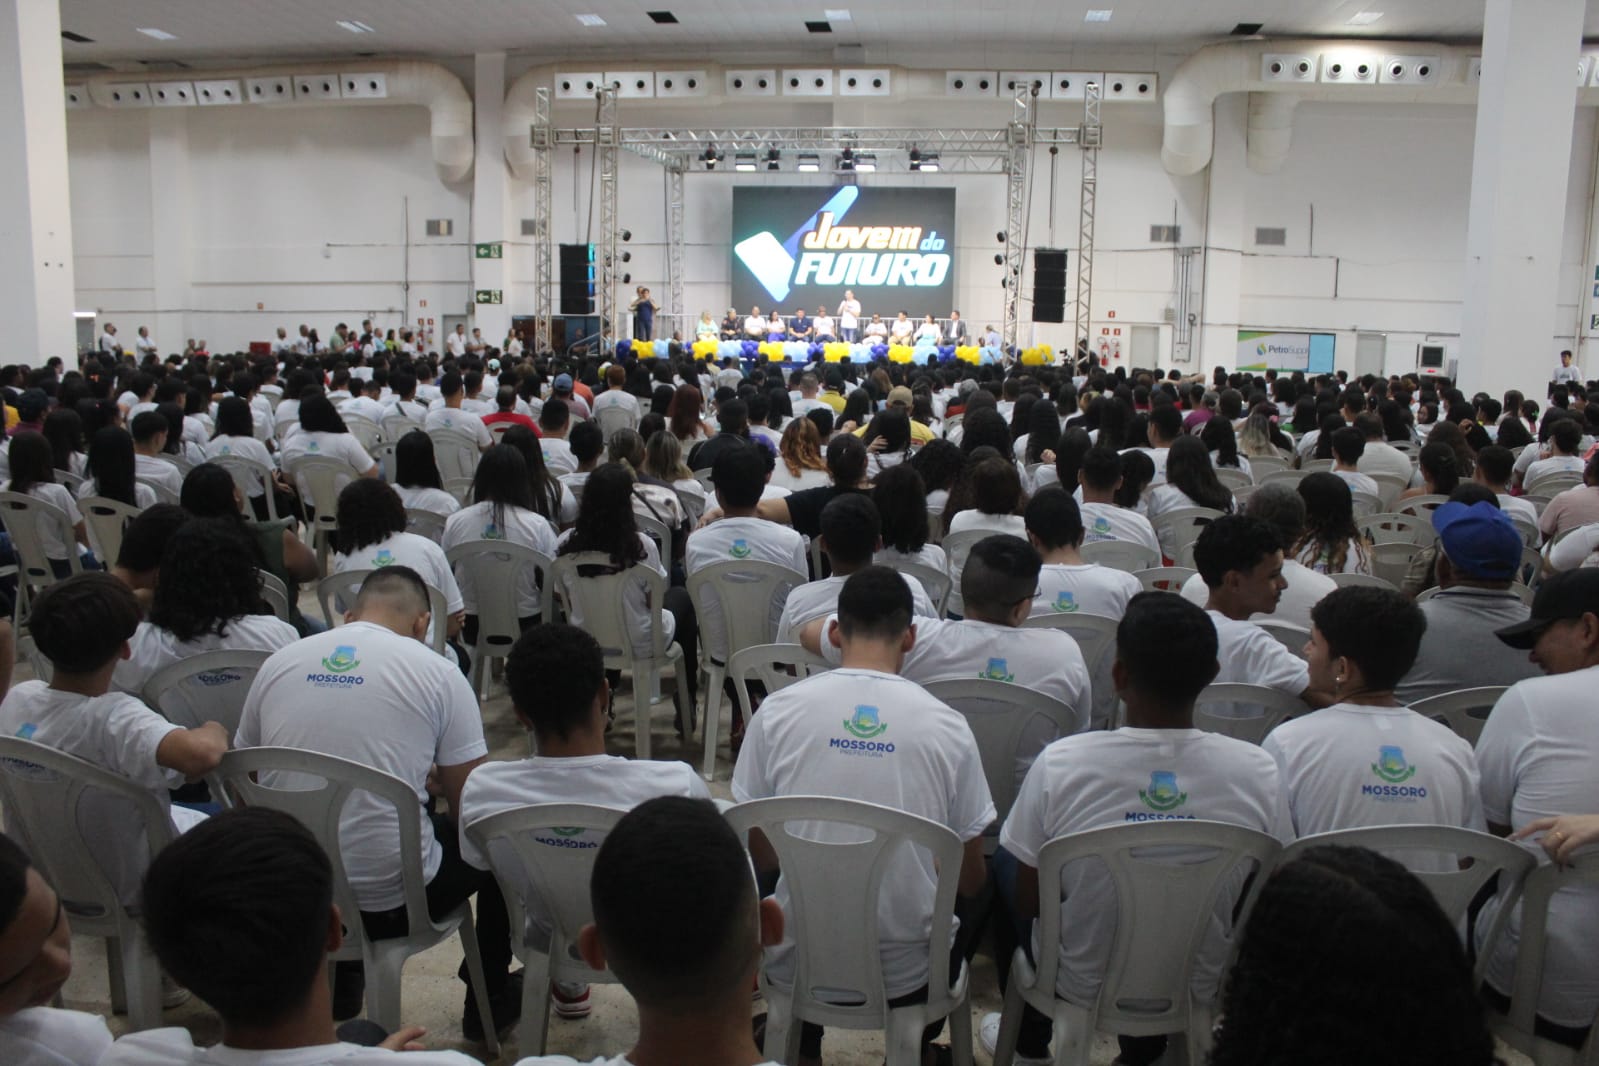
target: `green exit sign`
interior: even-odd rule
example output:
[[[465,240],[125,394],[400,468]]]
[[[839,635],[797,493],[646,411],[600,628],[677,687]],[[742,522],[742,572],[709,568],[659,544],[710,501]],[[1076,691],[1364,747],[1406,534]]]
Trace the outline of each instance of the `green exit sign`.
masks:
[[[475,259],[503,259],[503,244],[499,241],[489,243],[477,243],[474,247]]]
[[[502,290],[475,290],[475,304],[493,304],[497,305],[503,303]]]

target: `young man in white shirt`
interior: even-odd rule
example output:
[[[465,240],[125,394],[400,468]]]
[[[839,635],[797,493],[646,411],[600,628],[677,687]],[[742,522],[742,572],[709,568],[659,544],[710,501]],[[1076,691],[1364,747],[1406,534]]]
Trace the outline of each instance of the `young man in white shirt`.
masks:
[[[577,461],[566,438],[571,424],[571,411],[566,401],[552,396],[543,405],[538,418],[539,444],[545,464],[551,474],[558,477],[575,472],[577,468]]]
[[[1572,351],[1566,350],[1560,353],[1560,364],[1552,374],[1551,381],[1557,384],[1569,384],[1582,385],[1582,377],[1580,368],[1574,365]]]
[[[840,592],[848,576],[870,565],[876,552],[882,549],[881,519],[876,506],[870,498],[860,493],[835,497],[823,509],[821,515],[821,545],[832,569],[832,576],[803,584],[791,590],[783,606],[776,632],[777,643],[794,643],[798,630],[836,611]],[[918,619],[938,620],[938,613],[918,579],[901,574],[913,596],[913,616]]]
[[[435,776],[452,812],[459,812],[466,776],[485,760],[487,751],[477,697],[456,664],[421,645],[431,619],[426,585],[416,571],[398,564],[378,569],[365,580],[344,626],[307,638],[276,653],[263,664],[246,699],[236,739],[237,747],[277,746],[304,749],[351,760],[397,776],[415,790],[420,808],[428,795],[428,778]],[[493,878],[461,860],[457,829],[448,816],[434,814],[421,820],[422,857],[430,914],[440,918],[476,894],[476,930],[497,1029],[512,1025],[520,1014],[520,976],[507,977],[511,956],[505,903]],[[378,800],[357,792],[347,801],[341,819],[345,864],[368,934],[379,938],[403,933],[404,915],[396,813]],[[359,964],[340,963],[334,1016],[352,1017],[362,1002]],[[470,993],[462,1023],[467,1039],[481,1040],[485,1027]]]
[[[1088,727],[1092,699],[1090,678],[1078,644],[1064,631],[1019,627],[1029,617],[1042,563],[1039,554],[1020,537],[998,534],[974,544],[962,576],[963,594],[969,593],[964,620],[916,619],[918,640],[904,653],[902,675],[918,684],[947,679],[985,678],[1017,684],[1060,700],[1075,713],[1075,731]],[[817,619],[800,629],[799,644],[835,663],[841,661],[840,649],[825,636],[832,620]],[[1055,737],[1052,729],[1047,737],[1040,735],[1038,749]]]
[[[69,978],[72,965],[71,926],[61,901],[16,842],[0,834],[0,1060],[11,1066],[97,1066],[113,1040],[104,1020],[98,1015],[48,1006]]]
[[[450,356],[458,360],[464,357],[467,351],[467,339],[464,325],[458,323],[453,331],[447,335],[446,342],[447,351]]]
[[[1365,443],[1363,451],[1356,465],[1359,472],[1367,474],[1381,473],[1390,474],[1408,481],[1412,477],[1414,468],[1408,456],[1387,442],[1382,421],[1376,413],[1366,412],[1356,416],[1352,426],[1361,432]]]
[[[792,400],[793,417],[798,418],[803,417],[813,410],[829,406],[818,398],[819,382],[814,372],[806,371],[800,378],[799,398]]]
[[[164,416],[154,411],[144,411],[132,418],[131,429],[135,450],[135,475],[138,480],[154,484],[169,491],[175,499],[181,495],[183,476],[176,465],[158,457],[163,452],[171,425]]]
[[[1274,609],[1250,615],[1249,621],[1283,621],[1309,629],[1312,607],[1338,586],[1332,579],[1314,571],[1295,560],[1284,557],[1282,575],[1286,586]],[[1298,541],[1306,520],[1306,506],[1303,498],[1293,488],[1279,484],[1261,485],[1245,502],[1245,513],[1270,525],[1276,532],[1285,551]],[[1208,602],[1209,591],[1202,577],[1196,573],[1185,582],[1181,591],[1184,598],[1202,607]]]
[[[450,429],[472,438],[476,443],[480,451],[485,451],[494,444],[492,436],[479,415],[462,409],[465,396],[464,380],[458,373],[451,371],[444,375],[440,388],[443,406],[427,411],[424,423],[425,430]]]
[[[493,865],[514,881],[522,869],[513,849],[483,854],[466,831],[473,823],[511,808],[542,803],[578,802],[627,810],[650,798],[666,795],[710,799],[704,781],[684,762],[630,760],[606,754],[605,741],[610,696],[602,650],[592,636],[577,627],[553,623],[529,628],[517,641],[505,663],[505,676],[517,720],[532,734],[537,754],[517,761],[484,763],[473,771],[462,790],[460,816],[462,858],[473,867],[487,871]],[[562,1018],[585,1018],[590,1012],[588,984],[557,982],[551,993],[554,1009]],[[530,934],[547,944],[550,930],[545,908],[529,885],[520,894],[530,920]],[[589,846],[600,840],[587,832],[568,838],[568,846]]]
[[[136,356],[142,361],[145,356],[159,353],[159,347],[156,341],[150,337],[148,327],[140,326],[137,331],[137,336],[135,342]]]
[[[1282,724],[1265,737],[1262,748],[1275,758],[1282,772],[1296,834],[1304,836],[1358,827],[1403,824],[1456,826],[1481,831],[1486,830],[1471,745],[1445,725],[1411,711],[1395,697],[1394,689],[1416,656],[1427,622],[1417,606],[1395,590],[1354,587],[1337,590],[1316,605],[1307,652],[1312,685],[1332,693],[1336,703]],[[1413,869],[1443,872],[1456,866],[1450,857],[1420,853],[1414,856],[1391,855]]]
[[[784,914],[775,899],[758,900],[744,846],[714,806],[702,800],[663,796],[641,804],[621,819],[597,852],[591,884],[594,921],[580,932],[577,949],[591,967],[611,969],[638,1007],[638,1040],[627,1053],[595,1061],[588,1066],[630,1066],[635,1063],[692,1063],[696,1066],[773,1066],[755,1046],[748,1010],[751,989],[761,961],[762,947],[774,947],[782,941]],[[581,1066],[573,1057],[553,1055],[524,1059],[518,1066]]]
[[[1085,531],[1084,542],[1091,543],[1112,540],[1142,545],[1159,555],[1160,544],[1149,520],[1134,510],[1118,507],[1113,496],[1122,484],[1121,462],[1117,452],[1107,447],[1095,447],[1085,453],[1078,475],[1078,490],[1081,516]]]
[[[1268,523],[1246,515],[1227,515],[1208,524],[1194,546],[1198,571],[1209,591],[1205,610],[1217,633],[1219,670],[1214,681],[1263,685],[1296,697],[1317,708],[1331,702],[1330,694],[1311,688],[1307,664],[1268,633],[1247,620],[1254,614],[1272,614],[1286,585],[1283,575],[1284,556],[1278,534]],[[1250,716],[1248,708],[1231,707],[1233,716]],[[1227,705],[1216,705],[1215,714],[1229,714]]]
[[[765,340],[767,335],[767,320],[759,307],[755,305],[744,321],[743,329],[746,339],[758,340]]]
[[[884,567],[869,567],[848,578],[839,597],[839,616],[827,623],[826,641],[843,664],[769,695],[751,721],[734,770],[732,793],[736,802],[779,796],[830,796],[881,804],[934,821],[955,832],[965,844],[959,875],[959,896],[971,900],[983,889],[987,875],[980,837],[996,816],[971,729],[961,715],[900,674],[906,654],[918,645],[910,592],[899,575]],[[929,952],[951,950],[954,961],[965,960],[974,923],[962,921],[954,945],[928,944],[926,938],[938,873],[925,858],[903,848],[886,869],[877,909],[884,985],[891,1003],[905,1004],[925,998]],[[795,978],[794,940],[788,937],[766,954],[766,975],[781,987]],[[806,1023],[801,1036],[800,1062],[815,1064],[821,1055],[822,1028]],[[777,861],[763,838],[751,842],[759,871],[771,874]],[[790,899],[787,884],[779,878],[775,895],[787,915]],[[922,1034],[924,1047],[942,1029],[942,1019]]]
[[[1360,430],[1347,426],[1333,432],[1331,441],[1334,463],[1331,472],[1348,484],[1352,492],[1357,491],[1380,497],[1380,489],[1376,481],[1368,475],[1358,471],[1357,466],[1365,448],[1365,439]]]
[[[470,1066],[477,1061],[455,1051],[406,1051],[426,1030],[408,1025],[370,1048],[342,1040],[334,1026],[327,956],[344,942],[344,917],[333,900],[332,863],[311,833],[291,815],[264,807],[238,807],[223,813],[168,846],[152,862],[145,881],[144,923],[151,945],[163,967],[222,1016],[221,1044],[214,1048],[198,1046],[186,1027],[153,1029],[124,1036],[100,1061],[102,1066],[170,1066],[226,1062],[233,1066],[308,1066],[313,1063],[365,1066],[392,1063],[408,1066]],[[383,1032],[373,1023],[361,1022],[347,1027],[377,1036]]]
[[[1585,466],[1580,450],[1583,433],[1581,424],[1576,418],[1567,418],[1556,422],[1549,435],[1550,454],[1547,458],[1537,459],[1527,467],[1521,483],[1526,486],[1534,485],[1540,478],[1563,473],[1581,474]]]
[[[629,414],[635,426],[642,415],[638,398],[625,390],[628,373],[626,367],[614,362],[606,371],[606,389],[595,397],[593,411],[596,416],[602,410],[614,407],[621,408]]]
[[[1515,455],[1507,448],[1496,444],[1485,447],[1477,453],[1472,480],[1494,492],[1501,508],[1507,515],[1523,519],[1535,527],[1539,524],[1539,512],[1530,500],[1510,494],[1509,485],[1513,474]],[[1535,539],[1533,546],[1538,546]]]
[[[1252,744],[1193,728],[1193,701],[1216,674],[1217,640],[1199,608],[1167,593],[1151,592],[1133,598],[1119,627],[1114,674],[1117,695],[1127,704],[1127,727],[1084,733],[1051,743],[1034,762],[1004,824],[994,862],[995,889],[1013,917],[1017,939],[1036,958],[1039,951],[1060,952],[1057,994],[1083,1006],[1094,1003],[1115,933],[1118,907],[1112,881],[1096,863],[1076,862],[1063,868],[1061,910],[1062,943],[1034,944],[1030,924],[1039,912],[1038,855],[1048,841],[1072,833],[1138,822],[1196,819],[1228,823],[1271,834],[1286,842],[1293,836],[1280,775],[1271,757]],[[1223,894],[1212,929],[1200,949],[1191,986],[1196,1002],[1212,1002],[1226,957],[1236,899]],[[1030,1010],[1024,1018],[1015,1061],[1028,1066],[1048,1062],[1049,1019]],[[1163,1054],[1167,1037],[1120,1037],[1120,1064],[1148,1066]],[[984,1017],[979,1037],[992,1054],[998,1035],[999,1015]],[[1243,871],[1237,872],[1235,890],[1242,892]]]
[[[1155,472],[1150,487],[1165,484],[1167,456],[1171,445],[1182,433],[1183,414],[1172,404],[1164,403],[1156,406],[1150,411],[1147,430],[1151,447],[1136,449],[1147,453],[1154,464]]]
[[[713,565],[726,562],[759,561],[786,567],[796,572],[796,586],[802,583],[808,572],[805,537],[788,526],[756,517],[756,509],[766,484],[766,464],[757,447],[747,446],[724,450],[712,468],[712,480],[722,519],[692,531],[686,541],[684,556],[685,576],[692,576]],[[725,664],[730,653],[719,596],[712,588],[703,589],[695,608],[706,653],[716,662]],[[771,603],[769,615],[775,627],[783,614],[783,598]]]
[[[1528,620],[1501,630],[1499,636],[1512,648],[1530,651],[1531,658],[1550,676],[1524,680],[1509,688],[1492,710],[1474,752],[1481,779],[1483,807],[1489,829],[1497,835],[1523,831],[1533,822],[1571,813],[1599,811],[1599,718],[1594,715],[1594,692],[1599,683],[1599,569],[1582,569],[1549,576],[1539,587]],[[1537,1012],[1538,1032],[1573,1047],[1579,1047],[1599,1005],[1599,970],[1592,964],[1599,955],[1599,887],[1575,884],[1555,894],[1548,914],[1544,976]],[[1522,924],[1519,910],[1510,919],[1486,972],[1484,996],[1504,1011]],[[1491,905],[1478,919],[1478,930],[1488,928]]]

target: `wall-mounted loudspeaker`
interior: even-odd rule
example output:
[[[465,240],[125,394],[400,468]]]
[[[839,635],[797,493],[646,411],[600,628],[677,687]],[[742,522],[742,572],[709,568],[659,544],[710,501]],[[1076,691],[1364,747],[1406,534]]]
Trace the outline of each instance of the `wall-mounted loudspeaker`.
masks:
[[[1067,254],[1065,250],[1045,249],[1041,248],[1034,251],[1034,278],[1032,320],[1036,322],[1060,323],[1064,321],[1067,278]]]

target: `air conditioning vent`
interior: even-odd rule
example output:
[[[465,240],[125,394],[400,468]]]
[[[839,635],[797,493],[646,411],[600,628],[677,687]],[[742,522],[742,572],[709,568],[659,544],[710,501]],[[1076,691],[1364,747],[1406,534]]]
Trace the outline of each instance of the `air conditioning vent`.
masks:
[[[1150,225],[1150,243],[1158,243],[1175,244],[1179,242],[1181,233],[1180,226],[1164,224]]]
[[[1273,246],[1280,247],[1286,245],[1286,229],[1278,227],[1257,227],[1255,231],[1255,244],[1259,246]]]
[[[431,219],[426,221],[426,235],[432,237],[447,237],[453,235],[453,219]]]

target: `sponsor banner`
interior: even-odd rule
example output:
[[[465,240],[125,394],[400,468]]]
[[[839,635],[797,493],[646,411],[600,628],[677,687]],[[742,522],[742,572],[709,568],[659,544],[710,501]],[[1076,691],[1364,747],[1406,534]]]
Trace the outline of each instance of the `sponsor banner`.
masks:
[[[1269,369],[1281,371],[1301,371],[1314,374],[1333,373],[1334,367],[1335,335],[1326,333],[1312,333],[1239,330],[1237,343],[1236,369],[1247,372],[1259,372]]]

